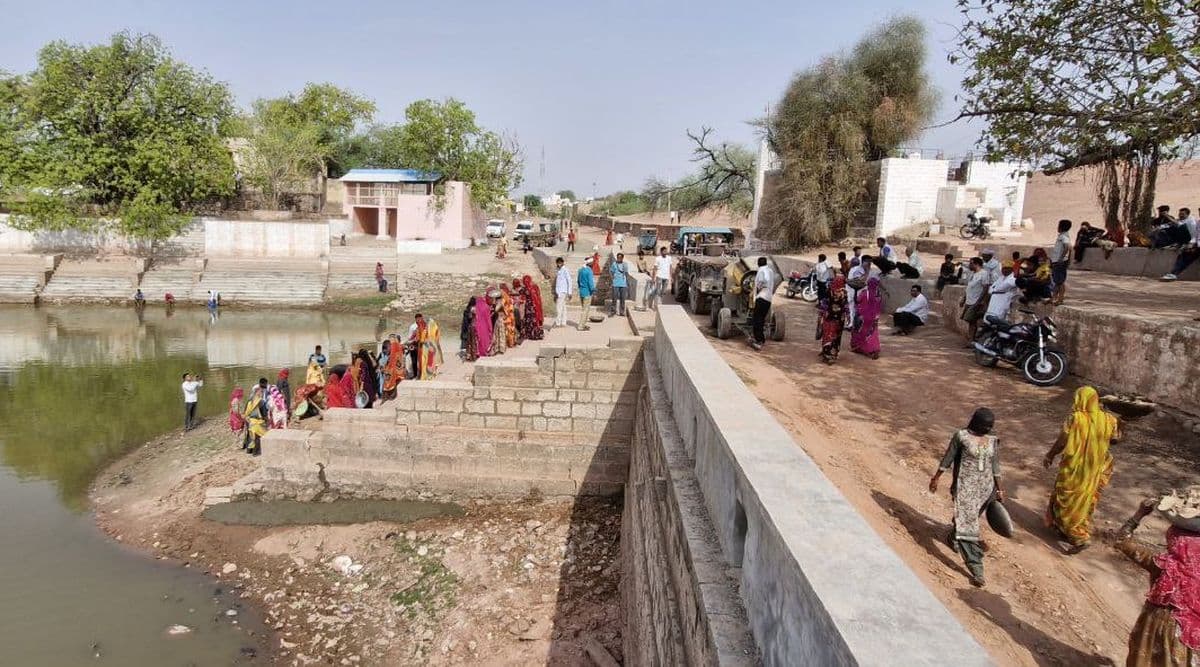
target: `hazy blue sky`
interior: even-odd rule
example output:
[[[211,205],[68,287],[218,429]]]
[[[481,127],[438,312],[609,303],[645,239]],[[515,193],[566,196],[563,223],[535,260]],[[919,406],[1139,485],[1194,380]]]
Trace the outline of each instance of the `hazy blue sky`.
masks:
[[[39,46],[53,39],[92,43],[122,29],[158,34],[178,57],[229,83],[239,103],[300,89],[307,81],[331,81],[374,99],[380,122],[401,120],[405,106],[417,98],[454,96],[465,101],[486,128],[515,132],[526,151],[526,179],[519,192],[573,188],[580,196],[640,186],[648,175],[677,178],[689,170],[687,129],[711,125],[721,138],[751,142],[755,133],[746,123],[778,99],[792,74],[823,56],[850,47],[869,27],[898,12],[915,12],[929,27],[930,70],[944,97],[938,118],[954,116],[960,72],[945,62],[958,19],[953,0],[842,0],[838,2],[679,1],[547,2],[500,1],[439,2],[204,0],[197,2],[0,0],[1,13],[11,22],[0,45],[0,69],[21,73],[33,68]],[[973,146],[978,129],[958,124],[930,131],[920,144],[960,154]],[[543,148],[546,179],[539,176]]]

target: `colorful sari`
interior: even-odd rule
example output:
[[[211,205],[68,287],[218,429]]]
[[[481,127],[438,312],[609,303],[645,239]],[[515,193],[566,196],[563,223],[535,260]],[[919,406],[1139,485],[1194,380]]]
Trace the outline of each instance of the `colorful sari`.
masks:
[[[249,435],[258,438],[266,434],[268,430],[268,425],[266,420],[263,416],[264,410],[263,411],[265,397],[261,388],[256,385],[250,397],[245,406],[242,414],[247,423],[247,430]]]
[[[1090,385],[1078,388],[1074,397],[1073,411],[1064,424],[1060,439],[1065,445],[1046,516],[1047,525],[1055,527],[1074,547],[1089,544],[1092,518],[1102,489],[1109,483],[1113,470],[1113,460],[1109,452],[1109,443],[1119,436],[1119,426],[1115,416],[1100,408],[1098,392]]]
[[[387,360],[383,370],[384,379],[383,392],[388,393],[394,392],[397,386],[404,378],[404,357],[402,344],[392,336],[388,341]]]
[[[483,296],[476,296],[474,306],[475,353],[477,358],[488,356],[493,338],[492,321],[492,314],[486,300]]]
[[[349,373],[347,370],[346,377],[340,376],[335,372],[330,374],[329,380],[325,386],[325,400],[327,408],[354,408],[353,396],[347,392],[347,382],[345,381],[349,379]]]
[[[847,301],[845,278],[839,275],[833,279],[825,299],[820,302],[819,307],[820,339],[822,343],[821,357],[826,363],[831,363],[837,359],[839,353],[845,325]]]
[[[282,392],[275,385],[269,385],[267,391],[267,405],[270,418],[270,428],[275,429],[287,429],[288,413],[287,403]]]
[[[239,433],[245,428],[246,424],[245,418],[241,415],[241,401],[244,395],[243,389],[239,387],[233,389],[231,393],[229,411],[229,425],[232,432]]]
[[[323,386],[326,382],[326,378],[324,370],[315,362],[309,362],[306,372],[305,380],[305,384],[315,385],[319,387]]]
[[[878,322],[883,306],[883,301],[880,289],[880,281],[878,277],[870,277],[867,282],[866,287],[858,291],[856,299],[856,313],[857,327],[851,338],[851,350],[865,355],[871,358],[878,358],[881,349],[878,328]]]
[[[377,379],[378,373],[375,365],[370,354],[364,349],[360,349],[356,356],[360,366],[359,382],[360,390],[367,394],[367,402],[366,407],[372,407],[375,400],[378,395]]]
[[[514,348],[517,344],[517,331],[513,299],[506,284],[501,284],[501,306],[506,337],[506,348]]]
[[[507,350],[507,332],[503,315],[502,302],[500,296],[488,296],[487,303],[490,309],[492,330],[492,335],[489,352],[492,356],[501,355]],[[496,295],[502,294],[497,290]]]
[[[430,380],[436,377],[440,364],[443,360],[440,339],[440,328],[436,321],[431,319],[424,319],[418,326],[416,339],[418,363],[418,367],[415,371],[417,379],[424,380]]]
[[[478,358],[477,345],[477,335],[474,324],[474,297],[468,299],[462,315],[460,331],[460,354],[464,361],[473,361]]]
[[[525,295],[524,317],[525,321],[525,337],[530,340],[541,340],[544,336],[544,318],[543,307],[540,289],[528,274],[522,278]]]

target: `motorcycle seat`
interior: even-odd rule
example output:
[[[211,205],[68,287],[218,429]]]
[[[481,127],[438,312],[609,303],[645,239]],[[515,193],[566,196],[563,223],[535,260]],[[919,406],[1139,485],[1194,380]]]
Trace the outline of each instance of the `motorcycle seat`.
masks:
[[[1000,330],[1007,330],[1011,328],[1013,324],[1002,318],[994,315],[988,315],[984,318],[986,323]]]

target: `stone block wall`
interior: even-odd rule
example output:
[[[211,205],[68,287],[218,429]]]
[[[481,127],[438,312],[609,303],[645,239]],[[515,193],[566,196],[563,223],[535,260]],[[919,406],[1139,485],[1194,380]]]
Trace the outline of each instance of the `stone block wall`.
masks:
[[[1090,306],[1086,309],[1068,305],[1055,307],[1050,315],[1058,327],[1058,344],[1067,351],[1070,372],[1107,390],[1140,394],[1163,404],[1192,413],[1200,402],[1200,356],[1194,353],[1200,343],[1200,327],[1193,321],[1132,314],[1110,307]],[[966,337],[967,325],[960,317],[962,309],[958,306],[965,287],[950,285],[943,290],[942,313],[943,326]]]
[[[547,496],[606,495],[619,492],[625,483],[637,392],[643,381],[641,337],[612,338],[608,346],[542,346],[536,359],[487,358],[476,363],[471,382],[404,382],[399,385],[396,398],[372,410],[328,409],[320,431],[271,431],[264,441],[262,474],[242,485],[243,490],[261,490],[273,495],[305,496],[327,487],[347,496],[402,497],[421,491],[469,495],[522,495],[532,492]]]
[[[929,159],[887,158],[879,162],[880,173],[875,226],[875,234],[885,236],[910,224],[926,221],[935,217],[939,190],[946,185],[949,162],[945,160]]]
[[[704,567],[719,552],[725,573],[734,577],[763,665],[945,665],[949,656],[955,666],[991,664],[986,653],[871,528],[719,356],[679,306],[661,306],[652,347],[648,350],[663,385],[667,412],[678,431],[683,453],[667,459],[671,481],[655,476],[651,483],[671,484],[694,473],[693,502],[703,505],[712,528],[708,541],[714,549],[692,557],[693,578],[677,577],[675,585],[691,586],[692,600],[722,567]],[[660,609],[670,598],[651,594],[639,602],[650,606],[647,618],[671,618]],[[661,641],[648,633],[672,633],[671,623],[655,623],[638,630],[641,644]],[[684,642],[700,635],[703,624],[682,627]],[[644,455],[636,449],[649,441],[634,439],[633,470]],[[681,520],[690,526],[696,515],[680,511]],[[671,570],[689,572],[688,564],[671,563]],[[681,559],[682,549],[671,548],[671,559]],[[676,587],[677,600],[687,600]]]

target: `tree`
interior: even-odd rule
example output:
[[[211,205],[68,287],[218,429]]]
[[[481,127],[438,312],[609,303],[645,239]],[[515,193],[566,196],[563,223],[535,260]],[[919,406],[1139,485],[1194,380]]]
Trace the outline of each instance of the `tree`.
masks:
[[[768,140],[783,164],[775,194],[763,203],[759,234],[792,247],[821,242],[845,234],[852,221],[864,209],[869,161],[886,157],[891,151],[918,136],[936,109],[937,99],[925,70],[925,29],[918,19],[904,17],[891,20],[865,36],[849,54],[832,57],[796,74],[773,113],[761,123]]]
[[[713,130],[704,126],[699,134],[686,133],[694,144],[692,162],[700,165],[695,173],[671,185],[655,178],[649,179],[644,187],[643,196],[652,210],[668,207],[686,214],[717,206],[724,207],[738,215],[747,215],[753,208],[756,155],[746,147],[726,142],[710,146],[708,139]]]
[[[544,208],[541,198],[533,194],[526,194],[522,200],[523,206],[526,211],[537,213],[543,212]]]
[[[234,182],[233,163],[224,141],[234,109],[226,86],[174,59],[155,36],[118,33],[106,44],[91,47],[50,42],[39,53],[37,69],[25,76],[0,81],[0,156],[7,165],[0,173],[0,184],[14,213],[11,223],[22,229],[93,228],[101,217],[112,217],[117,230],[132,237],[153,239],[171,236],[187,222],[183,214],[232,193]]]
[[[1159,163],[1183,155],[1200,131],[1200,5],[1192,0],[1093,0],[1084,3],[1073,0],[957,0],[965,20],[951,61],[966,61],[968,70],[962,85],[967,93],[959,118],[984,117],[989,124],[980,142],[990,157],[1013,157],[1028,161],[1052,174],[1081,166],[1100,165],[1096,188],[1108,229],[1149,225]]]
[[[260,184],[271,182],[282,174],[303,174],[304,170],[311,169],[321,178],[318,187],[320,206],[325,204],[325,180],[340,167],[335,161],[358,124],[371,119],[375,110],[374,103],[351,92],[328,83],[313,84],[309,83],[300,94],[255,101],[252,121],[251,152],[269,154],[275,159],[291,158],[293,163],[285,166],[273,164],[266,158],[249,158],[247,179],[267,189]],[[305,140],[305,144],[290,150],[280,144],[281,139]],[[278,190],[274,190],[274,205],[278,205]],[[315,152],[316,162],[311,161]]]
[[[405,167],[437,173],[448,180],[464,181],[470,185],[472,197],[479,206],[486,209],[496,207],[505,200],[508,192],[519,186],[522,180],[523,159],[520,148],[514,138],[487,131],[478,126],[475,116],[461,101],[451,98],[441,102],[427,99],[414,102],[406,108],[405,123],[398,129],[399,155],[403,158]]]
[[[358,168],[387,168],[394,169],[405,168],[406,164],[403,148],[402,125],[396,124],[388,125],[376,124],[344,141],[335,160],[343,170]]]
[[[557,194],[560,198],[568,200],[573,202],[577,200],[576,194],[573,190],[567,189],[558,191]]]

